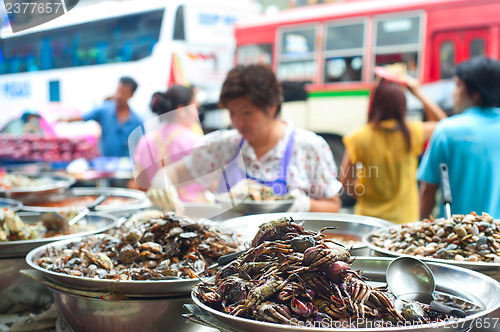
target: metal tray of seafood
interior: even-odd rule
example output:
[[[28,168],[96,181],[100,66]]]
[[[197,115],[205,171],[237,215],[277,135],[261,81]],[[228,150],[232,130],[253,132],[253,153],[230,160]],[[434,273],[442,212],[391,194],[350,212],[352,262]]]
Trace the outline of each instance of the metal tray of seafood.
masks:
[[[184,295],[188,295],[194,285],[199,282],[200,279],[176,278],[161,280],[121,280],[95,279],[86,277],[72,276],[66,274],[50,271],[39,266],[36,262],[49,248],[65,248],[68,244],[82,241],[84,237],[74,238],[45,245],[37,248],[28,253],[26,257],[26,261],[30,266],[39,271],[47,278],[64,286],[82,290],[124,294],[128,297],[166,297]],[[236,232],[236,228],[226,227],[225,230],[231,232]],[[210,225],[215,226],[215,224],[208,221],[203,221]],[[104,235],[95,235],[99,237]]]
[[[500,283],[485,275],[477,272],[458,267],[433,262],[428,264],[432,271],[436,280],[436,291],[466,300],[482,308],[480,311],[464,318],[436,323],[423,324],[385,328],[351,328],[335,327],[334,322],[322,322],[324,327],[309,327],[270,323],[232,316],[209,307],[199,301],[192,291],[192,300],[201,308],[222,322],[241,331],[254,331],[259,332],[264,331],[273,332],[286,331],[290,332],[321,331],[349,332],[354,331],[372,331],[376,332],[385,331],[415,331],[430,332],[453,331],[468,331],[476,319],[488,315],[500,306]],[[378,283],[385,283],[385,273],[388,266],[393,259],[391,258],[357,257],[352,264],[353,269],[363,269],[363,275]]]
[[[87,217],[87,222],[95,226],[95,229],[84,232],[53,237],[29,240],[15,241],[0,242],[0,258],[24,257],[30,250],[46,244],[60,240],[69,239],[71,242],[71,239],[85,235],[95,234],[106,231],[116,226],[117,221],[116,217],[108,214],[98,213],[90,213]],[[39,219],[41,213],[20,212],[18,214],[25,223],[36,223]]]
[[[96,188],[76,187],[57,195],[52,195],[47,201],[39,202],[33,202],[24,206],[23,210],[28,211],[40,212],[61,211],[77,208],[74,206],[56,207],[52,206],[39,206],[52,203],[56,204],[65,200],[76,199],[83,196],[99,196],[104,194],[125,199],[128,199],[121,204],[106,204],[105,202],[96,207],[96,211],[101,212],[112,213],[119,212],[121,215],[127,212],[152,206],[151,203],[144,192],[137,190],[121,188]],[[84,206],[79,207],[84,209]]]
[[[86,277],[72,276],[66,274],[50,271],[39,266],[36,262],[46,251],[52,248],[65,248],[70,243],[82,241],[84,237],[70,239],[56,242],[39,247],[29,252],[26,258],[26,262],[33,268],[41,272],[47,278],[58,284],[75,289],[110,293],[115,294],[122,294],[128,297],[160,297],[184,295],[189,294],[193,286],[200,281],[197,279],[183,279],[153,280],[125,280],[95,279]]]
[[[0,198],[0,208],[7,208],[15,212],[21,210],[23,207],[23,205],[21,201],[10,199],[4,198]]]
[[[42,172],[43,173],[32,174],[26,174],[26,176],[36,180],[40,180],[40,185],[29,187],[18,187],[6,189],[1,187],[0,194],[8,198],[11,198],[19,200],[25,204],[36,200],[45,199],[51,195],[61,193],[67,190],[70,186],[74,184],[76,180],[70,175],[60,173]]]
[[[395,227],[393,226],[382,229],[375,230],[364,236],[363,239],[364,244],[372,251],[374,256],[407,257],[416,257],[427,262],[439,263],[448,264],[465,268],[480,272],[489,276],[496,280],[500,281],[500,263],[486,262],[479,262],[461,261],[442,259],[435,258],[422,256],[418,256],[400,253],[388,250],[384,248],[379,247],[373,244],[371,240],[372,236],[376,233],[383,232],[387,232],[389,229]]]
[[[251,241],[258,229],[260,225],[271,220],[274,220],[285,217],[291,217],[296,223],[303,222],[303,228],[310,230],[317,231],[324,227],[336,227],[336,229],[324,232],[333,235],[337,234],[354,236],[360,239],[353,247],[352,255],[368,255],[369,251],[363,243],[361,237],[373,231],[382,229],[393,224],[388,221],[375,218],[348,214],[332,213],[298,212],[292,213],[277,213],[254,215],[240,217],[229,219],[218,224],[220,230],[227,228],[233,229],[237,234],[242,234],[240,239],[242,242]]]
[[[218,197],[217,199],[220,204],[224,209],[239,213],[246,215],[251,214],[260,214],[282,212],[286,212],[292,205],[295,199],[277,200],[263,201],[241,200],[236,199],[232,201],[228,199]]]

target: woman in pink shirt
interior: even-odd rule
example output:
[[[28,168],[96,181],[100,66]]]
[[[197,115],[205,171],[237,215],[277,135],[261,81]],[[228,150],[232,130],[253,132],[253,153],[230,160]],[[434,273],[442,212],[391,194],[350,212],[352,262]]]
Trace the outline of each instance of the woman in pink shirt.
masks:
[[[140,139],[133,154],[136,173],[135,179],[137,188],[146,189],[150,187],[152,178],[160,168],[176,161],[191,153],[192,149],[202,145],[203,137],[201,129],[198,123],[198,115],[195,91],[192,87],[187,87],[179,85],[174,85],[168,89],[166,93],[157,92],[153,95],[150,107],[158,116],[154,121],[159,120],[160,126],[155,129],[151,130],[148,121],[144,125],[146,133]],[[200,184],[194,183],[179,189],[179,198],[184,201],[194,202],[205,201],[204,188]]]

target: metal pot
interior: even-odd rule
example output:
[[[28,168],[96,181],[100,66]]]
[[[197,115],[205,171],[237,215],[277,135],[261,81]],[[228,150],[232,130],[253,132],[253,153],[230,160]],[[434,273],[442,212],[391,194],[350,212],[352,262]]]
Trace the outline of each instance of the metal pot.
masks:
[[[26,257],[26,261],[30,267],[36,270],[49,280],[60,286],[80,290],[96,292],[107,292],[123,294],[130,298],[162,298],[188,295],[192,287],[199,282],[199,279],[193,278],[178,278],[155,280],[124,280],[102,279],[91,278],[83,276],[76,276],[58,272],[51,271],[41,267],[37,263],[41,256],[53,248],[58,249],[66,249],[68,245],[82,241],[84,237],[77,237],[71,239],[55,242],[36,248],[28,253]],[[232,229],[229,224],[224,230],[231,233],[238,233],[236,229]],[[205,221],[212,226],[215,225],[209,221]],[[96,237],[102,237],[105,235],[99,235]],[[154,212],[159,210],[150,209]],[[148,213],[147,209],[142,212]]]
[[[232,316],[209,307],[200,302],[192,292],[193,301],[202,309],[206,311],[219,320],[239,331],[258,332],[262,331],[277,332],[283,331],[294,332],[316,331],[333,332],[340,332],[371,331],[375,332],[408,331],[436,332],[455,331],[467,331],[475,324],[475,320],[483,318],[500,307],[500,283],[480,273],[466,269],[443,264],[428,263],[436,280],[436,291],[462,298],[484,309],[467,317],[452,321],[446,321],[428,324],[419,324],[411,326],[361,328],[361,329],[337,327],[334,323],[339,321],[321,321],[323,326],[309,327],[270,323]],[[379,285],[383,285],[385,281],[385,272],[388,266],[393,259],[387,258],[357,257],[352,265],[353,269],[363,269],[363,275]],[[490,320],[488,324],[496,324],[495,320]]]
[[[210,219],[216,221],[220,221],[242,216],[243,214],[239,212],[229,209],[229,210],[220,204],[213,204],[190,202],[185,202],[184,205],[185,210],[184,215],[188,216],[195,219],[202,219],[200,218]]]
[[[369,249],[361,241],[362,236],[375,230],[384,228],[393,224],[385,220],[369,217],[346,214],[330,213],[297,212],[295,213],[278,213],[254,215],[234,218],[222,222],[218,225],[219,229],[223,230],[227,228],[233,230],[238,234],[242,234],[241,241],[251,241],[257,232],[260,225],[266,222],[284,217],[290,217],[296,222],[304,222],[303,226],[305,229],[317,231],[324,227],[338,227],[330,233],[355,236],[359,239],[359,243],[353,246],[351,256],[369,256]]]
[[[448,264],[469,269],[483,273],[500,282],[500,263],[488,262],[480,262],[460,261],[448,259],[441,259],[429,257],[423,257],[419,256],[418,259],[429,262]],[[380,231],[382,232],[386,232],[394,226],[387,228],[373,231],[363,237],[363,241],[369,250],[371,256],[388,257],[416,257],[413,255],[400,253],[385,249],[375,245],[372,240],[373,236]]]
[[[47,172],[46,174],[42,172],[35,175],[27,174],[30,178],[44,181],[44,184],[31,187],[18,187],[7,189],[3,189],[0,192],[0,196],[18,200],[25,204],[29,204],[34,202],[46,200],[54,195],[60,194],[66,191],[70,186],[74,184],[76,180],[72,176],[65,174]]]
[[[273,213],[286,212],[291,207],[294,202],[294,199],[281,200],[269,201],[262,201],[242,200],[236,199],[233,201],[227,199],[217,198],[220,204],[224,209],[224,210],[242,214],[245,215],[262,214]]]
[[[77,295],[50,288],[60,316],[64,320],[62,331],[67,332],[93,332],[97,331],[118,332],[128,331],[143,332],[183,331],[188,332],[208,332],[216,330],[195,324],[186,324],[186,320],[181,314],[189,312],[183,308],[183,304],[194,302],[188,297],[131,300],[113,301]]]
[[[20,270],[30,268],[25,259],[26,254],[31,250],[39,246],[62,239],[74,238],[84,234],[96,234],[108,230],[116,225],[116,217],[100,213],[93,213],[89,215],[89,222],[94,224],[98,227],[92,231],[57,237],[20,241],[0,242],[0,313],[8,311],[11,312],[29,308],[33,310],[40,309],[52,301],[47,288],[40,283],[18,274]],[[38,221],[40,213],[18,213],[23,221],[27,223]]]

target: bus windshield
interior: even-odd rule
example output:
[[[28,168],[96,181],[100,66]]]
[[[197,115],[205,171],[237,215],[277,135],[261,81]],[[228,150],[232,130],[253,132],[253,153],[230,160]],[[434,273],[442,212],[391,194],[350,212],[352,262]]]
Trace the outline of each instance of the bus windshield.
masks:
[[[159,38],[164,9],[149,12],[105,19],[94,22],[76,25],[5,39],[2,46],[3,55],[0,61],[0,74],[5,74],[55,69],[139,60],[150,55]]]

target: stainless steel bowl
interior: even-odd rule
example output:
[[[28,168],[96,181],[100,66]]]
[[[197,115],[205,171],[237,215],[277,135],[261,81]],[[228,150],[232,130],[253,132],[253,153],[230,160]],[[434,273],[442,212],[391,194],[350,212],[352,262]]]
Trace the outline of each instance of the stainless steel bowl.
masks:
[[[220,204],[213,204],[190,202],[185,202],[184,205],[185,210],[184,215],[188,216],[195,219],[202,219],[200,218],[210,219],[214,221],[220,221],[242,216],[243,214],[234,210],[228,209]]]
[[[362,236],[375,230],[379,230],[392,224],[390,222],[380,219],[369,217],[348,214],[328,213],[299,212],[293,213],[278,213],[254,215],[234,218],[222,222],[218,224],[218,228],[222,230],[227,229],[233,229],[237,234],[241,234],[241,242],[251,241],[257,232],[260,225],[266,222],[284,217],[290,217],[297,222],[304,222],[303,226],[305,229],[317,231],[324,227],[338,227],[330,233],[337,234],[344,234],[358,237],[360,241],[353,248],[351,255],[358,256],[369,256],[369,250],[361,241]]]
[[[193,202],[184,202],[184,215],[196,219],[200,219],[202,218],[214,220],[224,220],[241,216],[242,214],[234,211],[230,211],[225,208],[220,204],[195,203]]]
[[[44,184],[31,187],[19,187],[8,189],[1,189],[0,194],[1,196],[18,200],[25,204],[47,199],[53,195],[59,194],[65,192],[70,186],[74,184],[76,180],[68,174],[44,172],[33,175],[29,174],[26,175],[34,179],[44,180]]]
[[[94,332],[98,331],[115,332],[131,331],[138,332],[157,332],[174,331],[197,332],[215,332],[216,330],[196,324],[186,324],[186,320],[181,314],[189,312],[182,307],[187,303],[193,303],[190,297],[127,300],[115,301],[83,296],[51,289],[60,317],[64,319],[65,331],[84,332]]]
[[[45,269],[39,266],[36,262],[48,249],[55,248],[59,249],[66,248],[69,244],[82,241],[84,237],[80,237],[61,241],[42,246],[30,251],[26,257],[26,261],[30,267],[35,269],[42,273],[47,278],[57,283],[66,287],[97,292],[107,292],[125,294],[130,297],[160,297],[185,295],[189,293],[193,285],[197,284],[199,279],[179,279],[157,280],[121,280],[99,279],[75,276],[51,271]]]
[[[121,280],[99,279],[67,275],[67,274],[50,271],[39,266],[36,262],[48,249],[55,248],[59,249],[66,248],[69,244],[82,241],[83,237],[79,237],[48,244],[37,248],[29,252],[26,258],[26,262],[33,268],[42,273],[44,277],[60,285],[71,288],[97,292],[107,292],[124,294],[130,297],[139,298],[149,298],[168,297],[186,295],[190,292],[192,287],[200,281],[192,278],[156,280]],[[236,232],[228,226],[224,229],[229,232]]]
[[[428,262],[440,263],[444,264],[448,264],[461,267],[466,268],[480,272],[489,276],[498,281],[500,281],[500,263],[486,262],[478,262],[460,261],[418,256],[399,253],[382,248],[374,245],[371,239],[375,233],[388,231],[388,230],[394,226],[378,230],[377,229],[363,237],[363,241],[368,248],[372,251],[374,256],[381,256],[398,257],[402,256],[407,257],[417,257],[422,260]]]
[[[55,237],[35,239],[31,240],[15,241],[0,242],[0,258],[7,258],[20,257],[24,258],[28,252],[37,247],[53,242],[61,240],[77,238],[81,236],[104,232],[116,226],[116,217],[108,214],[98,213],[90,213],[85,219],[87,223],[95,227],[95,229],[89,231]],[[35,223],[39,220],[41,213],[39,212],[20,212],[18,214],[25,223]]]
[[[484,309],[479,312],[458,320],[428,324],[423,324],[405,327],[383,328],[361,328],[357,329],[337,327],[326,322],[326,327],[304,327],[263,322],[229,315],[209,307],[201,303],[192,292],[193,301],[201,308],[222,322],[240,331],[254,331],[259,332],[263,331],[274,332],[286,331],[291,332],[318,331],[345,332],[362,331],[366,332],[371,331],[375,332],[386,331],[412,331],[433,332],[456,331],[468,331],[476,319],[486,316],[500,307],[500,283],[480,273],[465,269],[448,265],[435,263],[428,263],[436,279],[436,291],[460,297],[476,304]],[[352,263],[353,269],[363,269],[363,275],[378,283],[385,283],[385,272],[392,259],[388,258],[359,257]]]
[[[151,206],[151,203],[144,192],[137,190],[121,188],[97,188],[75,187],[63,193],[51,196],[48,201],[56,203],[65,199],[86,196],[99,196],[105,194],[112,196],[132,199],[131,201],[121,204],[110,205],[102,204],[96,207],[96,211],[108,213],[116,215],[123,215],[133,211]],[[63,211],[75,207],[46,207],[37,205],[35,201],[26,205],[22,208],[27,211],[40,212]],[[47,201],[42,202],[47,204]]]
[[[294,199],[285,200],[267,201],[235,200],[233,201],[220,198],[216,198],[225,210],[243,214],[243,215],[260,214],[270,213],[285,212],[293,205]]]
[[[0,198],[0,208],[7,208],[12,210],[16,212],[17,211],[21,210],[23,206],[22,202],[16,200],[4,198]]]
[[[10,312],[28,308],[34,310],[38,310],[51,301],[51,297],[47,288],[40,283],[19,274],[20,270],[30,268],[25,259],[26,254],[32,249],[45,244],[66,238],[66,239],[80,236],[83,233],[69,235],[35,240],[20,241],[0,242],[0,313],[8,311]],[[88,217],[89,222],[98,227],[92,231],[87,232],[84,234],[93,234],[105,231],[115,226],[116,222],[116,217],[99,213],[93,213]],[[24,222],[34,222],[38,221],[40,213],[19,213]]]

